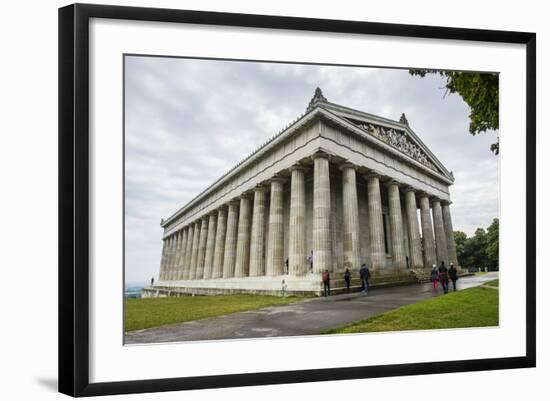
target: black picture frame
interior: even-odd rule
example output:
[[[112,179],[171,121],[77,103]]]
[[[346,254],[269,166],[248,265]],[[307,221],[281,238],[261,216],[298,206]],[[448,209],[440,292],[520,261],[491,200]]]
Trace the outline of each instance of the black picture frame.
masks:
[[[536,155],[536,33],[393,24],[260,15],[98,5],[74,4],[59,9],[59,279],[59,391],[72,396],[87,396],[244,386],[411,375],[535,367],[536,363]],[[90,383],[89,376],[89,193],[89,74],[89,23],[91,18],[115,19],[294,30],[492,42],[522,44],[526,46],[526,239],[526,355],[518,357],[388,365],[238,374],[114,382]]]

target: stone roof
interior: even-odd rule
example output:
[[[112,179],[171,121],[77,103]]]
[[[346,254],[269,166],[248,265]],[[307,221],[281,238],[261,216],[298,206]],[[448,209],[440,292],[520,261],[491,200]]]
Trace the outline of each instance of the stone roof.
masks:
[[[450,173],[412,130],[404,113],[403,112],[398,122],[387,118],[368,113],[330,102],[327,99],[323,94],[321,88],[317,87],[312,98],[309,103],[305,113],[300,115],[275,134],[269,138],[256,149],[246,156],[232,168],[229,172],[240,166],[281,134],[311,111],[316,107],[321,107],[331,111],[355,125],[367,131],[369,134],[374,135],[372,131],[368,132],[368,124],[365,128],[363,123],[368,123],[369,120],[374,119],[378,123],[385,128],[389,124],[389,130],[392,125],[399,124],[412,140],[413,144],[415,145],[429,157],[439,173],[454,181],[454,177]],[[350,118],[349,113],[360,118],[359,121]],[[226,176],[226,172],[220,179]],[[366,118],[368,120],[362,121]]]
[[[360,129],[365,133],[378,139],[425,165],[452,182],[454,181],[453,175],[443,165],[412,130],[404,113],[401,116],[399,121],[394,120],[361,111],[337,104],[329,102],[319,87],[317,87],[314,94],[307,107],[306,111],[288,124],[274,135],[269,138],[256,149],[246,156],[227,172],[169,217],[161,221],[161,226],[167,225],[185,209],[204,195],[228,176],[260,152],[297,123],[316,109],[320,108],[333,114]]]

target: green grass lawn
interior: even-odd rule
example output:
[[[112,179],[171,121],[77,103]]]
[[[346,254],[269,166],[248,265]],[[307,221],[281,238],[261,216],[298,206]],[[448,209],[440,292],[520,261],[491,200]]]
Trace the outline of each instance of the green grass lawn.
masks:
[[[496,280],[492,280],[485,283],[483,284],[486,285],[496,287],[500,286],[499,285],[499,279],[494,279]]]
[[[482,271],[480,272],[475,272],[474,274],[477,276],[485,275],[489,273],[487,272]]]
[[[439,296],[435,298],[410,305],[356,322],[346,326],[326,331],[322,334],[352,333],[412,330],[499,326],[499,305],[498,290],[491,288],[476,287]]]
[[[195,296],[156,298],[124,299],[125,313],[124,331],[129,331],[154,327],[163,325],[183,322],[261,308],[270,306],[294,303],[306,299],[306,297],[291,296],[287,297],[282,297],[258,295],[218,295],[214,296]]]

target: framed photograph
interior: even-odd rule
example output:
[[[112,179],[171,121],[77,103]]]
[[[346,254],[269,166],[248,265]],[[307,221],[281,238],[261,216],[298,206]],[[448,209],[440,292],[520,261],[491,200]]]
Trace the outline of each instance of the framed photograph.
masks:
[[[86,396],[535,367],[535,337],[536,225],[535,206],[535,33],[471,29],[180,10],[77,4],[59,9],[59,392],[74,396]]]

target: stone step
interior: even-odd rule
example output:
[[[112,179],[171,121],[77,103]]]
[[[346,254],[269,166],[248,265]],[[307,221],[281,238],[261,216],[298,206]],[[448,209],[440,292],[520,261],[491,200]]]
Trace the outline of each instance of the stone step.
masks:
[[[192,281],[160,282],[153,287],[145,289],[143,293],[143,297],[169,296],[208,295],[246,293],[272,295],[283,295],[280,285],[280,280],[285,279],[287,284],[286,294],[303,295],[322,295],[323,289],[321,274],[311,274],[304,277],[284,276],[277,278],[277,283],[272,282],[268,277],[248,277],[241,280],[227,279],[200,280]],[[384,275],[374,271],[369,280],[369,287],[373,289],[416,283],[420,279],[411,271],[405,271]],[[336,272],[331,275],[331,292],[335,294],[348,292],[344,278],[344,272]],[[350,286],[350,292],[361,290],[362,284],[357,271],[353,271]]]
[[[412,274],[414,275],[417,282],[423,284],[421,283],[426,283],[431,281],[431,269],[412,269]]]

